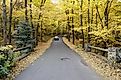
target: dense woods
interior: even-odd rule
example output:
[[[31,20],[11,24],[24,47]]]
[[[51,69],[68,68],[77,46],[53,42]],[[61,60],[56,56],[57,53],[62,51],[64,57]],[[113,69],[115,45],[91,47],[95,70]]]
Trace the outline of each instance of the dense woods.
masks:
[[[103,43],[104,44],[106,45],[101,47],[115,46],[119,46],[120,44],[120,1],[114,0],[103,0],[105,1],[97,0],[89,0],[85,1],[81,0],[61,0],[57,2],[59,3],[52,3],[50,0],[44,1],[37,0],[33,1],[32,0],[28,1],[20,0],[21,1],[16,0],[4,1],[5,0],[1,1],[1,12],[0,10],[1,18],[1,42],[4,42],[4,44],[10,44],[11,42],[11,34],[16,27],[18,23],[24,20],[29,22],[34,30],[40,30],[36,33],[41,36],[41,40],[43,35],[45,34],[49,34],[48,32],[56,34],[61,33],[68,33],[68,38],[72,37],[73,42],[74,44],[75,38],[84,39],[89,43],[96,45],[100,44],[100,47]],[[33,31],[33,36],[35,36],[34,33]]]
[[[69,6],[70,4],[70,8],[69,7],[66,9],[70,9],[69,11],[70,11],[69,15],[68,15],[70,18],[73,17],[74,17],[75,20],[74,23],[75,26],[74,27],[75,32],[76,33],[80,32],[78,33],[82,36],[77,35],[75,33],[75,36],[75,37],[79,37],[81,39],[85,39],[84,41],[93,45],[94,45],[106,48],[110,46],[120,46],[120,17],[119,19],[120,15],[120,10],[117,9],[120,7],[120,2],[119,2],[116,0],[103,0],[105,1],[97,0],[90,0],[86,1],[80,0],[82,1],[75,1],[75,4],[70,2]],[[73,30],[73,24],[71,24],[73,21],[71,23],[71,19],[70,20],[70,25],[72,29]],[[71,10],[73,8],[75,13],[71,13]],[[72,6],[72,4],[75,6],[73,7]],[[69,3],[69,1],[67,1],[68,3]],[[72,34],[72,36],[74,35],[74,34]],[[73,38],[71,39],[75,40]],[[72,32],[70,33],[73,33],[73,31]],[[73,18],[72,19],[73,20]]]
[[[2,46],[11,45],[16,48],[18,48],[18,43],[19,45],[19,49],[20,47],[25,47],[26,45],[21,44],[23,40],[17,40],[21,37],[23,38],[21,39],[34,40],[35,44],[31,44],[33,45],[37,45],[39,41],[46,41],[51,37],[57,35],[62,35],[67,37],[69,41],[76,45],[80,43],[84,49],[84,43],[88,43],[94,46],[105,48],[112,47],[120,47],[121,45],[121,32],[120,34],[121,28],[121,9],[120,11],[121,5],[121,1],[119,0],[57,0],[59,1],[49,0],[0,0],[0,45]],[[4,67],[5,65],[6,58],[3,57],[6,56],[1,53],[0,59],[1,63],[0,62],[0,66]],[[20,31],[18,30],[24,30],[31,34],[26,34],[25,32],[22,32],[18,35],[16,31]],[[7,73],[3,71],[4,72],[0,72],[0,79],[4,74],[6,75]],[[24,42],[28,45],[30,43]],[[27,35],[30,37],[25,38]],[[10,61],[10,60],[11,59],[7,60]],[[16,33],[16,38],[15,36]]]

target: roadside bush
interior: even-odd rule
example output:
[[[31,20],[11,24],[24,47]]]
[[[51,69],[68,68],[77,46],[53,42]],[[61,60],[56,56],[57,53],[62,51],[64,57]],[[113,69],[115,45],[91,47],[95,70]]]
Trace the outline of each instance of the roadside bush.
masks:
[[[7,76],[9,73],[12,66],[14,66],[14,62],[15,64],[14,60],[21,54],[19,52],[15,53],[11,51],[13,51],[12,48],[13,50],[13,46],[9,45],[2,47],[0,47],[0,77],[1,79],[7,77]]]

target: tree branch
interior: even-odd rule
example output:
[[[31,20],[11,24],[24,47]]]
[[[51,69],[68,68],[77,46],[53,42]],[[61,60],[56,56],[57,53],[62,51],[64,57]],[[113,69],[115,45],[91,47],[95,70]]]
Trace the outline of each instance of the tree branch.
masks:
[[[102,29],[104,27],[103,24],[102,19],[99,12],[98,7],[96,4],[96,8],[99,18],[99,19],[101,23]]]

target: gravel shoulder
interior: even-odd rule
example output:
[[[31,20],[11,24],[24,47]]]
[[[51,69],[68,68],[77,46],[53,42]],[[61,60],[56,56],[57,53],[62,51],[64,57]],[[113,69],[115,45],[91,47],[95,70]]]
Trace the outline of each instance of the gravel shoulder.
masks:
[[[119,69],[115,69],[115,68],[111,66],[102,59],[96,56],[95,55],[97,54],[90,52],[86,52],[82,50],[84,49],[78,48],[70,42],[65,38],[63,38],[64,43],[73,50],[77,52],[85,61],[90,67],[94,69],[97,73],[103,77],[103,80],[121,80],[121,70]]]
[[[34,50],[34,52],[33,52],[29,55],[23,59],[19,61],[16,62],[16,66],[14,67],[13,68],[10,75],[9,76],[8,74],[9,78],[5,80],[14,80],[14,78],[18,75],[24,70],[31,64],[35,61],[41,56],[42,56],[45,51],[50,47],[52,40],[51,38],[49,41],[45,42],[39,42],[38,45]]]

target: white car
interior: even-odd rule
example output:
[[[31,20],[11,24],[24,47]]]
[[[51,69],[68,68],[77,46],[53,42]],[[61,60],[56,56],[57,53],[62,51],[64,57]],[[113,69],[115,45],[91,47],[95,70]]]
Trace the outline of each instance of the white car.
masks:
[[[57,37],[56,35],[54,38],[55,41],[58,41],[59,39],[58,35]]]

